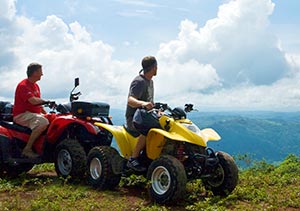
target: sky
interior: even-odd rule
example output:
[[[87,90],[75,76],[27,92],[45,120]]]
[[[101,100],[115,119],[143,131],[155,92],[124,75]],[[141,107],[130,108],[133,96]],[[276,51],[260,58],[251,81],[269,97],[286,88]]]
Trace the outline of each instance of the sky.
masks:
[[[200,111],[249,110],[292,111],[300,111],[300,25],[300,0],[144,0],[113,0],[109,1],[75,0],[0,0],[0,100],[13,102],[15,88],[18,82],[26,77],[26,69],[29,63],[38,62],[42,64],[44,74],[39,82],[43,98],[54,100],[58,103],[67,102],[76,77],[80,78],[79,89],[82,93],[81,100],[110,103],[111,108],[125,109],[130,82],[138,73],[141,68],[141,61],[144,56],[153,55],[158,59],[158,74],[154,77],[155,101],[167,103],[173,107],[191,103]]]

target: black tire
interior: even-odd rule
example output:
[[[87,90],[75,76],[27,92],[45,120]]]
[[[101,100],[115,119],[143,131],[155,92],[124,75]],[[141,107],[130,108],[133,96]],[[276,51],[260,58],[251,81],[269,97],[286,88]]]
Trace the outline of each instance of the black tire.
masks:
[[[156,202],[161,204],[177,200],[183,198],[185,194],[186,190],[187,177],[185,171],[183,164],[178,160],[174,157],[169,155],[164,155],[153,161],[148,168],[147,177],[151,182],[151,183],[148,189],[149,194],[151,198]]]
[[[228,154],[224,152],[217,152],[216,154],[219,160],[219,163],[217,167],[211,171],[212,175],[212,177],[204,180],[203,182],[204,182],[206,189],[210,190],[212,191],[214,195],[225,196],[229,195],[235,188],[238,182],[238,168],[233,158]]]
[[[55,150],[55,169],[58,175],[63,177],[66,178],[69,176],[73,179],[78,179],[83,178],[85,174],[86,162],[86,154],[83,147],[80,144],[77,140],[70,139],[66,139],[57,145],[57,146]]]
[[[87,173],[88,177],[87,180],[89,184],[96,188],[101,189],[114,189],[119,183],[121,178],[121,174],[116,174],[113,170],[113,159],[116,159],[116,156],[120,156],[117,150],[109,146],[100,146],[92,148],[88,154],[87,163],[87,168],[88,166]]]

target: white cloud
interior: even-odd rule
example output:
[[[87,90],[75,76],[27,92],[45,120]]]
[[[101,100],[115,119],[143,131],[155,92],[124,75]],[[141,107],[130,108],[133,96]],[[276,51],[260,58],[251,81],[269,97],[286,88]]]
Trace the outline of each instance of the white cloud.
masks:
[[[174,60],[181,63],[194,59],[203,64],[211,64],[216,70],[220,78],[224,81],[224,85],[232,86],[241,83],[251,83],[259,85],[270,84],[287,74],[288,68],[284,55],[278,47],[278,41],[275,36],[268,31],[268,16],[273,12],[274,4],[269,0],[254,1],[248,0],[240,0],[236,1],[232,1],[219,7],[218,17],[210,20],[203,27],[198,29],[197,24],[187,20],[182,21],[180,27],[180,31],[177,39],[161,45],[158,53],[159,57],[165,60]]]
[[[196,109],[200,111],[231,110],[262,110],[285,111],[299,111],[300,94],[300,90],[298,87],[300,86],[300,82],[299,78],[286,78],[281,80],[280,80],[271,85],[252,86],[248,85],[241,86],[233,88],[221,89],[209,94],[201,93],[189,92],[184,95],[180,95],[177,99],[171,98],[166,101],[174,105],[180,105],[182,106],[187,103],[193,103]]]
[[[1,3],[0,12],[0,16],[1,20],[2,18],[10,20],[14,18],[16,11],[15,4],[16,0],[2,0]]]
[[[269,17],[274,9],[274,4],[269,0],[254,1],[250,0],[232,0],[220,7],[216,18],[207,21],[205,25],[201,27],[196,23],[186,19],[181,22],[177,38],[161,44],[156,55],[158,62],[158,74],[154,79],[156,100],[169,103],[173,105],[179,105],[189,102],[194,103],[198,108],[251,109],[296,109],[300,103],[299,80],[300,55],[296,53],[292,54],[279,47],[279,40],[269,30]],[[14,89],[16,84],[25,77],[26,67],[30,62],[35,61],[43,63],[44,75],[39,83],[44,97],[52,99],[67,99],[75,77],[80,77],[81,82],[82,100],[104,101],[110,103],[113,108],[125,108],[127,94],[130,82],[138,74],[141,59],[122,61],[113,59],[114,47],[101,40],[94,40],[87,29],[77,21],[68,24],[61,18],[55,15],[46,16],[42,21],[35,21],[29,17],[16,15],[15,1],[5,0],[0,0],[2,6],[0,10],[0,32],[0,71],[1,77],[0,90],[6,91],[1,93],[0,100],[13,98]],[[125,43],[129,48],[139,42],[138,40],[133,43]],[[121,1],[125,3],[136,4],[138,1]]]
[[[14,89],[17,83],[26,76],[26,68],[29,63],[33,61],[39,62],[43,65],[44,75],[40,83],[43,95],[48,98],[67,98],[69,92],[73,85],[73,79],[79,76],[81,80],[81,87],[83,94],[82,99],[105,101],[109,100],[114,103],[119,103],[120,96],[126,96],[128,91],[124,89],[134,76],[135,72],[128,72],[136,66],[133,61],[123,61],[113,60],[111,56],[114,50],[113,47],[99,40],[93,41],[87,30],[76,21],[68,25],[61,19],[55,15],[47,16],[45,21],[37,23],[23,16],[17,16],[8,24],[18,26],[12,44],[9,48],[15,57],[16,62],[11,68],[7,66],[1,66],[1,78],[4,82],[0,84],[0,90],[7,90],[3,98],[13,97]]]
[[[159,97],[157,98],[162,98],[166,96],[183,95],[188,92],[197,92],[210,89],[215,88],[220,86],[220,81],[215,69],[210,65],[205,65],[201,64],[194,60],[191,60],[182,64],[174,62],[167,62],[163,61],[162,63],[158,62],[158,76],[154,79],[157,85],[154,89],[158,90],[155,95]]]
[[[274,9],[274,4],[269,0],[254,1],[248,0],[235,0],[223,5],[219,7],[218,17],[207,21],[203,27],[198,27],[197,23],[186,20],[181,22],[177,39],[161,44],[158,52],[158,56],[161,62],[173,64],[167,68],[168,74],[167,84],[169,92],[180,89],[185,95],[179,97],[175,100],[169,99],[172,102],[193,102],[206,108],[245,109],[296,109],[300,103],[299,86],[299,55],[286,54],[283,49],[279,48],[279,40],[269,30],[269,17],[272,13]],[[178,65],[185,69],[184,64],[188,63],[192,60],[200,66],[209,66],[214,73],[207,71],[204,74],[202,68],[196,68],[184,75],[178,75]],[[196,77],[199,72],[208,77],[203,77],[205,82],[209,77],[213,83],[209,83],[205,87],[198,87],[203,83],[202,76]],[[188,86],[181,83],[182,79],[192,81]]]

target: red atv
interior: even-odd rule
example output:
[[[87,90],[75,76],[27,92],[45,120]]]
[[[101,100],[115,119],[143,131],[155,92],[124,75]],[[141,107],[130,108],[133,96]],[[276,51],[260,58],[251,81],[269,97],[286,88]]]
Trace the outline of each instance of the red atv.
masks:
[[[53,101],[44,105],[50,107],[51,111],[45,115],[50,124],[46,131],[36,140],[33,146],[33,150],[41,156],[33,159],[22,156],[22,151],[27,142],[31,132],[29,128],[15,124],[12,120],[12,104],[8,102],[0,102],[0,175],[16,176],[31,169],[34,164],[49,163],[55,163],[55,169],[58,175],[64,177],[71,176],[72,179],[84,177],[86,169],[86,156],[92,147],[105,145],[110,146],[112,141],[112,135],[108,132],[100,127],[94,125],[95,122],[100,122],[108,124],[112,124],[111,120],[108,115],[110,106],[105,103],[76,101],[81,94],[80,92],[74,93],[75,88],[79,85],[79,79],[75,78],[75,85],[70,94],[70,103],[56,105]]]

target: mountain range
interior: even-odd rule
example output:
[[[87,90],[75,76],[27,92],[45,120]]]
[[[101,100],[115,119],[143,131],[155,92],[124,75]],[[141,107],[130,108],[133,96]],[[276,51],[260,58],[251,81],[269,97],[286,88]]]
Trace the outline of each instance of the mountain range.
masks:
[[[272,163],[283,161],[286,156],[290,154],[300,155],[300,112],[279,112],[259,111],[237,112],[194,112],[194,111],[187,114],[187,118],[193,121],[200,129],[209,128],[216,130],[221,137],[221,140],[217,142],[209,142],[207,145],[217,151],[224,151],[234,156],[246,156],[253,161],[262,159]],[[113,123],[117,125],[122,125],[125,121],[124,115],[125,111],[111,109],[111,114],[113,117]]]

